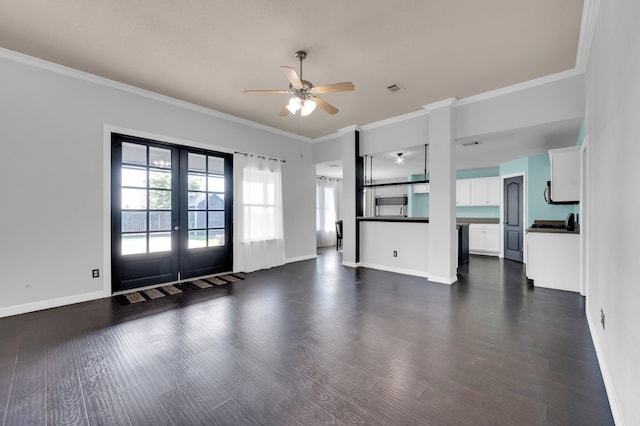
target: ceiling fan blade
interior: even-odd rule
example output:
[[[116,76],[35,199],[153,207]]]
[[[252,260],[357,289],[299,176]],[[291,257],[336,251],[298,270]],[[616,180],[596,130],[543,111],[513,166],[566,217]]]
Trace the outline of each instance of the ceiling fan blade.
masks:
[[[281,66],[281,68],[284,73],[286,77],[294,88],[300,88],[302,87],[302,83],[295,69],[290,67],[285,66]]]
[[[318,94],[330,93],[337,92],[347,91],[351,91],[355,90],[355,85],[351,82],[342,82],[340,83],[330,84],[328,85],[314,86],[314,92]]]
[[[282,117],[285,117],[289,115],[289,111],[287,107],[285,106],[279,113],[278,115]]]
[[[317,97],[312,98],[314,99],[312,100],[316,102],[316,105],[325,111],[330,114],[336,114],[339,110],[335,107],[328,103]]]
[[[288,94],[291,93],[287,90],[244,90],[243,93],[252,94]]]

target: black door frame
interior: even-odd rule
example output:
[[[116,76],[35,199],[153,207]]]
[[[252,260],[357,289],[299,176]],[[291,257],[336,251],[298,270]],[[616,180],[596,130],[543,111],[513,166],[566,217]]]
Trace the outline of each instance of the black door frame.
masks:
[[[109,147],[111,157],[109,178],[111,183],[109,196],[110,204],[109,224],[111,229],[110,236],[110,261],[111,267],[110,294],[131,289],[152,286],[158,284],[222,272],[231,272],[233,265],[233,251],[232,247],[233,235],[233,154],[227,153],[125,134],[113,130],[109,136]],[[123,262],[116,261],[116,256],[121,256],[121,228],[117,226],[121,212],[121,200],[113,194],[121,185],[121,153],[114,149],[115,144],[128,142],[172,150],[172,203],[173,209],[171,229],[172,252],[148,253],[141,255],[129,255],[134,262],[146,258],[157,264],[151,266],[157,270],[149,279],[142,279],[131,285],[116,285],[116,281],[121,282]],[[188,221],[186,211],[188,207],[187,193],[186,153],[210,155],[224,159],[225,191],[225,244],[224,249],[226,258],[223,264],[219,264],[207,269],[199,268],[196,274],[180,274],[181,270],[189,269],[188,253],[203,253],[209,249],[187,249]]]

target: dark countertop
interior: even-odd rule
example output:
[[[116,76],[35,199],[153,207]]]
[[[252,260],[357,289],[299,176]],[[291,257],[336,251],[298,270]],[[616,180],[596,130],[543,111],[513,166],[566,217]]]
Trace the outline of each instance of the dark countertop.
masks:
[[[483,218],[463,217],[457,217],[455,221],[459,224],[499,224],[501,219],[497,218]]]
[[[406,217],[396,216],[398,217],[390,216],[378,216],[376,217],[356,217],[357,221],[383,222],[396,222],[419,223],[429,223],[429,218],[425,217]]]
[[[526,232],[539,233],[544,233],[565,234],[580,234],[579,228],[573,231],[571,231],[564,229],[542,228],[528,228],[524,231]]]
[[[378,216],[376,217],[357,217],[357,221],[385,222],[398,222],[421,223],[429,223],[429,217],[412,217],[390,216]],[[476,224],[499,224],[499,218],[475,218],[465,217],[463,218],[456,218],[457,225],[465,225],[473,223]]]

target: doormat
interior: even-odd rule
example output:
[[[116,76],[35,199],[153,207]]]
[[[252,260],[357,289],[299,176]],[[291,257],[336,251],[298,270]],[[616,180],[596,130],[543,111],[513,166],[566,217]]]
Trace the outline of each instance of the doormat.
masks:
[[[143,290],[111,297],[121,305],[127,305],[134,304],[150,300],[157,299],[172,295],[225,285],[244,280],[246,275],[243,273],[225,274],[224,275],[202,278],[187,282],[183,282],[178,284],[173,284],[151,289]]]

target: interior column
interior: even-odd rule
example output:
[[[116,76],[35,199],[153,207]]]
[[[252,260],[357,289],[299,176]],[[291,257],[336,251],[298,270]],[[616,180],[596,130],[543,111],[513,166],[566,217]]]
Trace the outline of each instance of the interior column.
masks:
[[[454,108],[456,101],[455,97],[424,106],[429,112],[429,169],[430,191],[429,216],[429,257],[428,280],[446,284],[452,284],[457,281],[457,250],[456,227],[456,164],[454,139],[455,113]]]
[[[356,267],[358,260],[357,251],[358,237],[356,217],[363,212],[358,213],[358,192],[357,187],[358,163],[359,159],[356,154],[358,150],[358,130],[357,125],[338,130],[342,133],[343,161],[343,258],[343,266]]]

